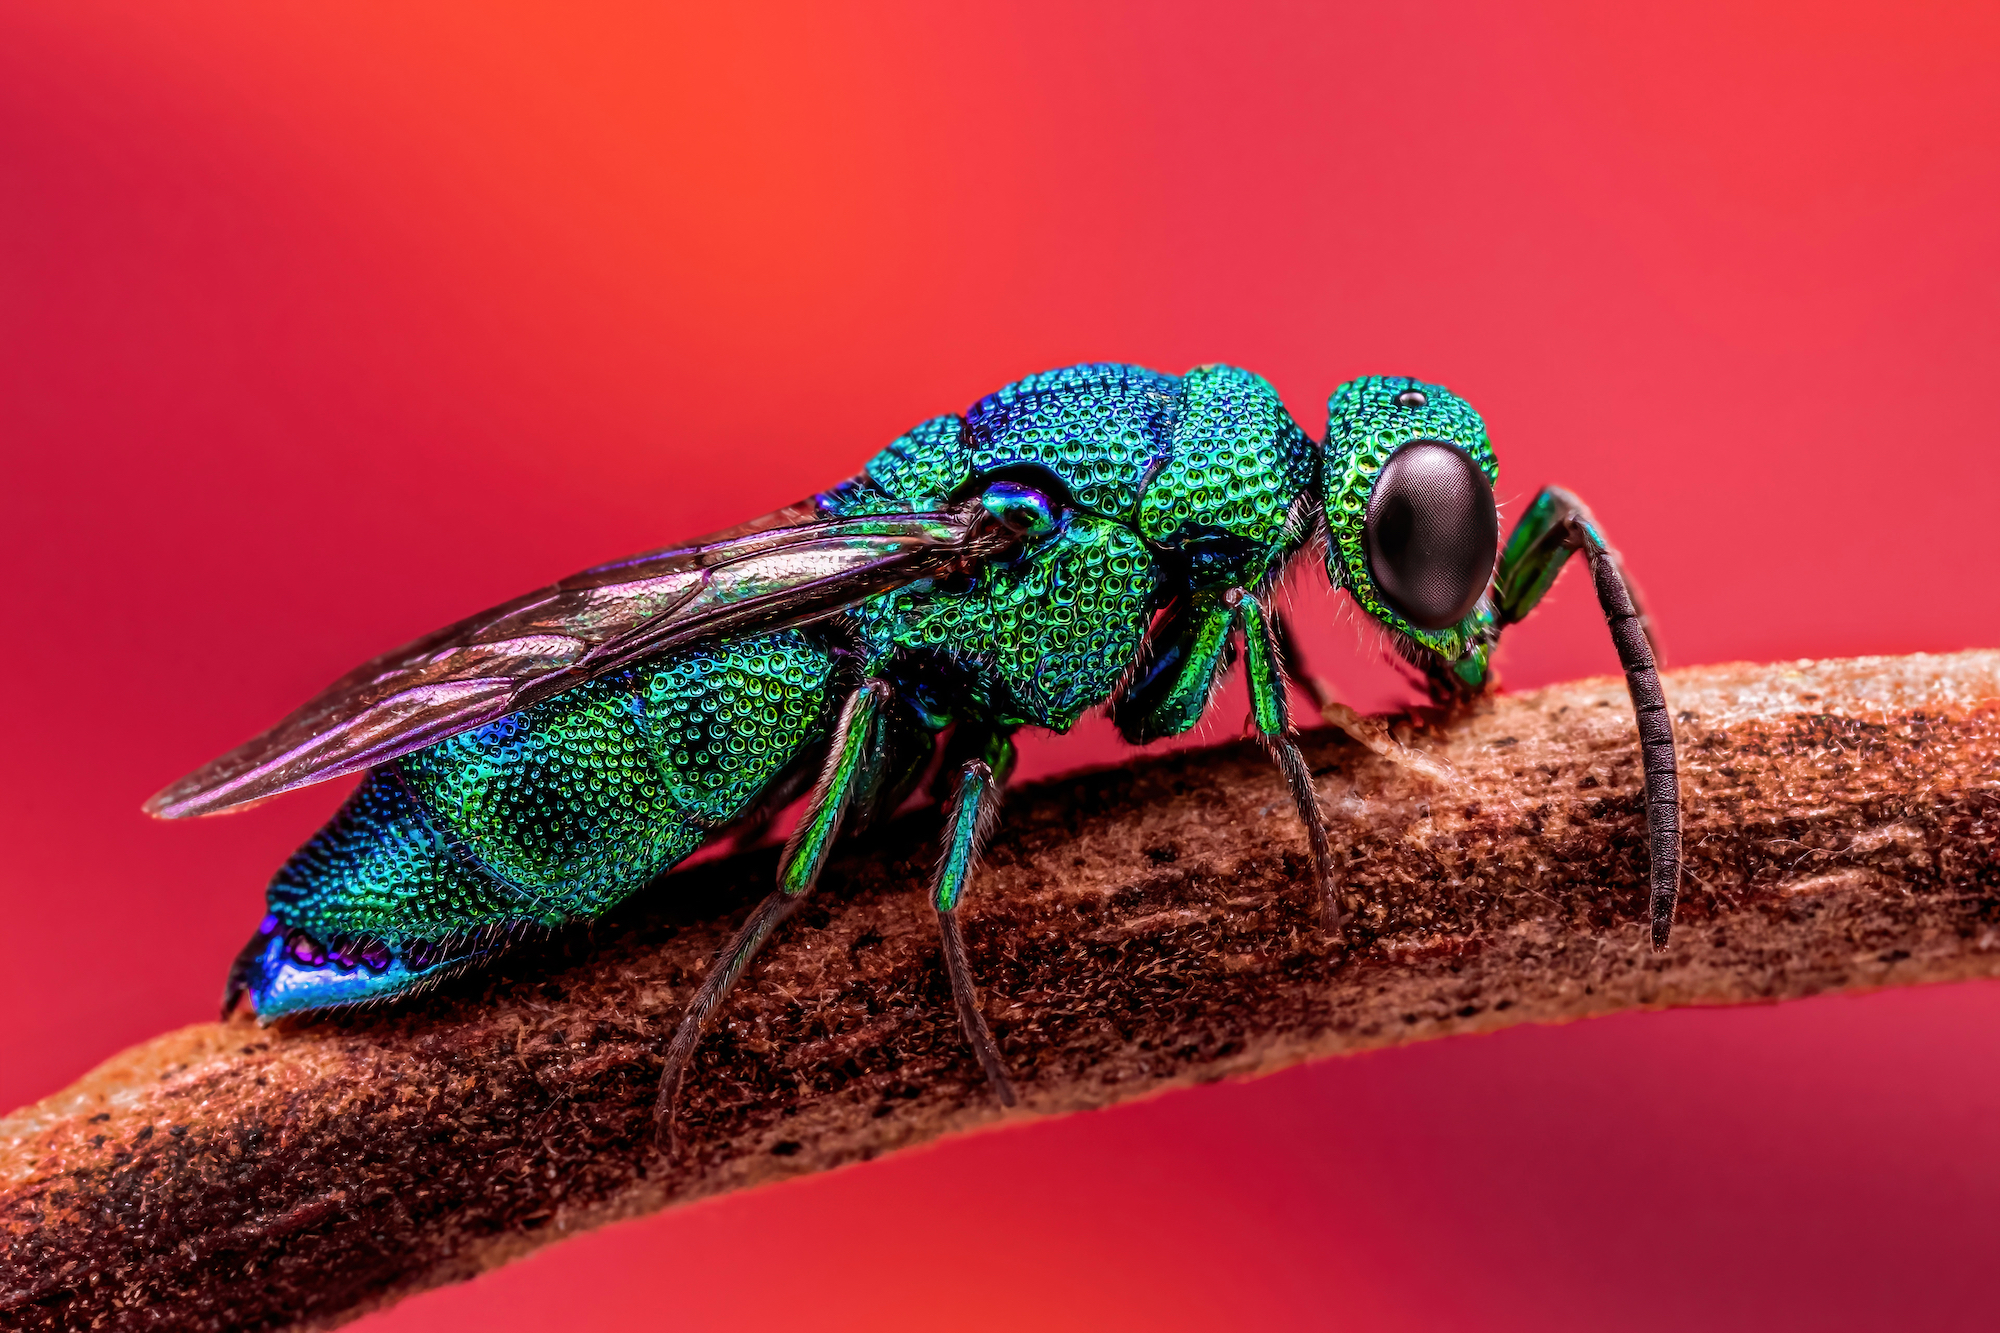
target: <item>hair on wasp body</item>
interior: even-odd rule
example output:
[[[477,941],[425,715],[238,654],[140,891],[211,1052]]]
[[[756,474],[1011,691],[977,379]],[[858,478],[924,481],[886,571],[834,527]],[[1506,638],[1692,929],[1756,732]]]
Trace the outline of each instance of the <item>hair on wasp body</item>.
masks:
[[[930,894],[943,966],[968,1048],[1003,1102],[1015,1097],[1003,1046],[982,1015],[960,914],[997,816],[1021,728],[1063,731],[1098,708],[1135,744],[1186,733],[1200,723],[1227,668],[1241,664],[1255,732],[1280,770],[1303,825],[1324,928],[1337,946],[1349,923],[1321,800],[1298,747],[1286,682],[1297,679],[1322,700],[1276,605],[1281,579],[1315,564],[1444,701],[1486,689],[1493,644],[1540,601],[1572,554],[1582,552],[1626,676],[1638,723],[1651,857],[1647,909],[1655,948],[1668,942],[1680,874],[1675,753],[1645,618],[1597,522],[1571,494],[1543,489],[1501,542],[1494,453],[1480,415],[1444,387],[1381,375],[1348,381],[1330,396],[1325,438],[1311,439],[1261,377],[1213,364],[1174,377],[1131,365],[1084,364],[1029,377],[910,429],[848,478],[808,500],[699,541],[597,566],[358,666],[274,728],[163,791],[146,808],[167,818],[206,814],[349,772],[367,776],[328,824],[279,868],[267,891],[267,914],[229,972],[225,1008],[246,1002],[260,1020],[412,997],[532,936],[596,918],[715,839],[756,833],[778,804],[805,793],[771,893],[751,912],[689,1001],[668,1048],[657,1111],[663,1135],[702,1032],[758,952],[813,889],[834,843],[895,807],[934,771],[946,817]],[[1294,582],[1286,612],[1312,613]]]

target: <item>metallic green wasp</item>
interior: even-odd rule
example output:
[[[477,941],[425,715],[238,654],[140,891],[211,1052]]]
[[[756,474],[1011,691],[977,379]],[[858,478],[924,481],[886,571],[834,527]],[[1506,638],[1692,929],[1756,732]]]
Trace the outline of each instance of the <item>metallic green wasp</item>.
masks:
[[[714,963],[670,1043],[660,1097],[663,1126],[704,1025],[762,944],[810,891],[838,834],[897,807],[941,746],[952,793],[931,900],[963,1033],[1003,1103],[1015,1095],[977,1002],[957,914],[1025,726],[1062,732],[1100,704],[1135,744],[1194,726],[1241,645],[1256,730],[1285,775],[1307,832],[1326,928],[1337,936],[1343,923],[1324,816],[1295,740],[1286,689],[1288,648],[1270,594],[1292,559],[1319,536],[1333,585],[1347,590],[1443,697],[1480,691],[1498,632],[1529,613],[1575,550],[1587,557],[1637,711],[1651,845],[1651,939],[1666,945],[1680,876],[1674,743],[1643,618],[1593,518],[1565,491],[1543,490],[1500,550],[1495,458],[1479,414],[1444,388],[1403,378],[1358,378],[1333,393],[1325,443],[1311,441],[1261,377],[1211,365],[1174,377],[1127,365],[1090,364],[1039,374],[914,428],[830,491],[723,534],[589,570],[365,663],[273,729],[156,796],[146,808],[166,818],[206,814],[345,773],[367,773],[353,797],[271,880],[267,915],[229,974],[225,1011],[247,998],[260,1019],[405,995],[485,960],[525,930],[595,918],[726,829],[809,791],[771,893]]]

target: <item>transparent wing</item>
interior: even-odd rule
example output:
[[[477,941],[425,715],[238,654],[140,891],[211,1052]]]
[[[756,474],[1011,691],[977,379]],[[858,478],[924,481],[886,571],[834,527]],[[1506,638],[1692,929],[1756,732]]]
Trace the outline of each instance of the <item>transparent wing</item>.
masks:
[[[698,542],[601,565],[430,634],[352,670],[273,728],[158,793],[143,808],[157,817],[177,818],[209,814],[376,765],[495,719],[633,661],[718,636],[795,625],[833,615],[874,594],[989,558],[1012,540],[998,525],[981,522],[978,504],[954,511],[826,519],[807,501]]]

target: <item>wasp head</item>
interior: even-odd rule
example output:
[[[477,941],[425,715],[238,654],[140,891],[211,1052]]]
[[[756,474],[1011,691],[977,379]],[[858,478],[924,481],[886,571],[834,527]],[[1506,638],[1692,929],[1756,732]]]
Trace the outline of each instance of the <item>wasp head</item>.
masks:
[[[1489,591],[1498,548],[1499,522],[1493,490],[1498,468],[1483,421],[1470,405],[1444,388],[1407,378],[1371,376],[1344,383],[1331,397],[1322,473],[1329,576],[1392,634],[1405,655],[1445,666],[1466,687],[1482,682],[1495,623]]]

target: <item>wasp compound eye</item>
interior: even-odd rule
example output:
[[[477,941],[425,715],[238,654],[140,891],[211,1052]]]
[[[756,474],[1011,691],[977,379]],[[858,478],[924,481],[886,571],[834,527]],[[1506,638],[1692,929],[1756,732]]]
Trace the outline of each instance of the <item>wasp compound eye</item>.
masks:
[[[1376,585],[1411,624],[1426,630],[1444,629],[1462,620],[1473,608],[1491,576],[1498,547],[1498,514],[1489,481],[1475,463],[1459,449],[1437,441],[1419,440],[1403,445],[1389,458],[1374,483],[1367,506],[1365,536],[1370,571]]]
[[[1049,496],[1034,488],[1014,482],[1002,480],[991,483],[980,496],[983,507],[1010,530],[1021,536],[1039,536],[1052,531],[1056,524],[1055,506]]]

